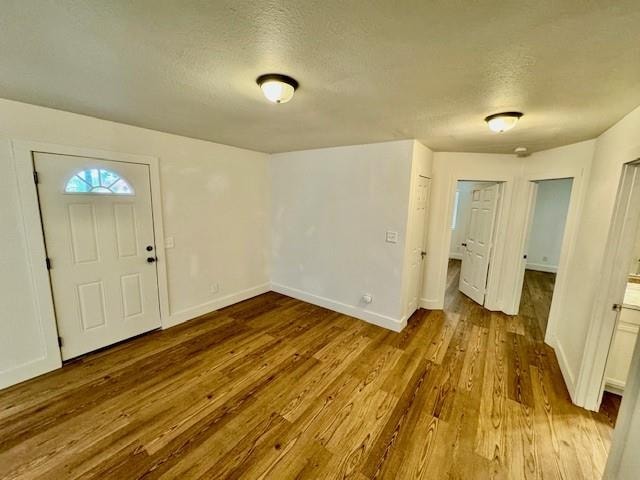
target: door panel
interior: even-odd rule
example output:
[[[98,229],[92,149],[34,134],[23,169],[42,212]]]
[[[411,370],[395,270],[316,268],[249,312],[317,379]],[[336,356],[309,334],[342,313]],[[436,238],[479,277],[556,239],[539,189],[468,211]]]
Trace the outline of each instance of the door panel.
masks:
[[[160,320],[156,264],[147,262],[147,257],[155,258],[155,250],[148,165],[42,153],[35,153],[34,165],[39,177],[38,189],[47,253],[52,265],[50,273],[58,331],[63,340],[61,351],[63,359],[68,359],[159,327]]]
[[[116,230],[117,246],[118,255],[120,258],[136,256],[138,252],[137,248],[138,242],[135,224],[135,211],[133,205],[129,204],[114,204],[114,217]]]
[[[486,290],[487,276],[489,265],[499,188],[498,184],[473,189],[471,197],[471,208],[466,249],[463,254],[459,287],[460,291],[483,306]]]
[[[95,211],[93,205],[84,203],[68,204],[68,211],[69,225],[71,232],[71,246],[75,263],[82,263],[97,262],[99,258],[97,236],[97,227],[95,217]]]

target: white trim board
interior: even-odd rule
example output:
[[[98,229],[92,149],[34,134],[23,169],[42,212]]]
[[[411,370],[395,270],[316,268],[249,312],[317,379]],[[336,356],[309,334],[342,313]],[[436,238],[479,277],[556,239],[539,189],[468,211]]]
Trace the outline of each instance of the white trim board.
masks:
[[[227,295],[202,304],[172,313],[170,319],[165,323],[163,323],[163,329],[169,328],[193,319],[213,312],[231,305],[268,292],[272,289],[270,283],[265,283],[236,292],[231,293]]]
[[[271,283],[271,290],[284,295],[338,312],[399,333],[406,326],[407,320],[405,317],[400,320],[356,307],[340,302],[276,283]]]
[[[624,388],[625,384],[616,380],[611,379],[607,379],[605,385],[604,390],[611,393],[616,395],[623,396],[624,394]]]
[[[420,298],[419,305],[422,308],[428,310],[442,310],[443,308],[442,302],[438,300],[428,299],[424,298]]]
[[[526,270],[530,270],[537,271],[552,273],[557,273],[558,267],[553,265],[540,264],[532,263],[527,263],[526,266]]]
[[[553,349],[556,355],[557,361],[559,366],[571,399],[575,404],[575,396],[576,392],[575,383],[575,377],[568,363],[564,350],[555,338],[551,338],[546,341]]]
[[[463,256],[461,253],[453,253],[453,252],[449,254],[449,259],[462,260]]]

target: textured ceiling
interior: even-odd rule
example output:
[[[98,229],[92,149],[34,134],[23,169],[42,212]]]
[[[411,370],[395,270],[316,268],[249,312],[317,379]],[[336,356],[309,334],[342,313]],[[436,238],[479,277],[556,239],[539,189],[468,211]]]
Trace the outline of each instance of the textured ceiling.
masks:
[[[84,1],[2,0],[0,15],[0,97],[13,99],[178,134],[269,152],[414,138],[439,151],[511,152],[516,145],[527,145],[533,151],[595,137],[640,103],[640,0],[431,1],[308,0],[290,1],[88,0]],[[270,72],[287,73],[302,84],[294,99],[284,106],[267,103],[254,81],[258,75]],[[526,114],[513,132],[492,134],[481,120],[488,114],[504,110],[521,110]]]

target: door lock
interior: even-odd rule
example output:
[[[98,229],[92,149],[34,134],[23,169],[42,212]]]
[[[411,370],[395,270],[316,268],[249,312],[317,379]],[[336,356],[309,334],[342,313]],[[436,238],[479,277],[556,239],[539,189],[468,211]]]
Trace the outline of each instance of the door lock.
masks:
[[[146,251],[153,251],[153,247],[152,245],[148,245],[146,248]]]

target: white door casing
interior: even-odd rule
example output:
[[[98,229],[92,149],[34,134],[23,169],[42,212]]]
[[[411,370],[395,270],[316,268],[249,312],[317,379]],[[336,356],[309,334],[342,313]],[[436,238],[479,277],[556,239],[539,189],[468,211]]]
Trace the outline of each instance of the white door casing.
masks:
[[[494,183],[493,185],[477,188],[472,191],[471,211],[465,250],[463,254],[459,286],[460,291],[483,306],[486,292],[487,276],[489,267],[498,199],[499,185]]]
[[[38,174],[38,191],[47,255],[51,262],[50,274],[58,331],[63,343],[61,349],[62,359],[68,359],[160,327],[157,264],[146,259],[155,259],[155,246],[149,170],[148,165],[75,156],[41,153],[34,153],[34,166]],[[64,190],[70,178],[82,184],[74,174],[83,171],[101,170],[115,173],[132,187],[133,194],[110,194],[104,186],[89,193],[69,193]],[[104,174],[110,182],[114,177]]]
[[[425,244],[426,242],[425,229],[429,194],[430,178],[418,174],[412,207],[412,213],[413,217],[412,221],[413,227],[411,232],[410,247],[409,299],[407,311],[407,317],[411,315],[418,307],[420,293],[422,288],[421,281],[423,276],[425,251]]]
[[[524,285],[524,279],[527,262],[528,251],[533,223],[537,197],[538,187],[538,182],[527,182],[528,188],[527,210],[525,216],[524,250],[524,252],[520,260],[519,274],[517,278],[516,293],[516,299],[513,304],[517,306],[518,312]],[[517,310],[514,314],[518,314]]]

